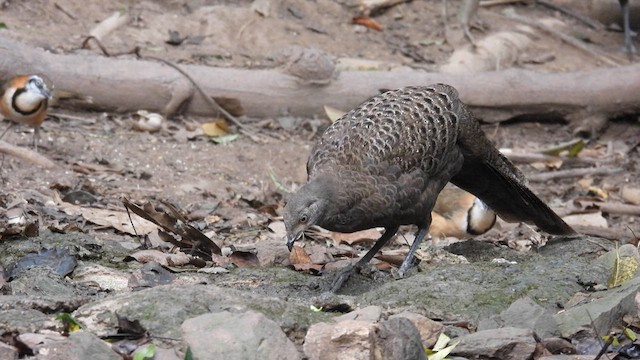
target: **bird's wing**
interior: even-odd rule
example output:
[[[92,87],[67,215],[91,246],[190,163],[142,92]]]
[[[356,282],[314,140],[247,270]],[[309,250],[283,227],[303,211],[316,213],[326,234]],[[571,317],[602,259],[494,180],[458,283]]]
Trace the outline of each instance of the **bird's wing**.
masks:
[[[477,196],[506,221],[518,221],[533,223],[548,233],[562,235],[576,232],[568,225],[527,187],[526,180],[520,171],[493,146],[482,131],[478,123],[462,103],[459,112],[459,126],[458,145],[464,155],[464,162],[460,171],[451,179],[452,183]]]
[[[313,177],[314,173],[323,171],[325,167],[346,167],[360,171],[382,166],[391,166],[404,174],[419,169],[426,175],[438,172],[448,155],[455,147],[458,130],[458,124],[455,112],[458,100],[457,92],[452,87],[444,85],[435,85],[427,87],[410,87],[386,92],[368,100],[339,119],[327,129],[312,151],[307,164],[308,176]]]

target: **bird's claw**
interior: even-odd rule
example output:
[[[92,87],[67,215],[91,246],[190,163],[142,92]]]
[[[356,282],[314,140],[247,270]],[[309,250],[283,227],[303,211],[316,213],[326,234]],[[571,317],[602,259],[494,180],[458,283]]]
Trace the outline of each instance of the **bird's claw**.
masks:
[[[414,260],[413,256],[409,257],[409,255],[403,262],[397,272],[397,278],[403,278],[411,268],[414,262],[413,260]]]
[[[355,271],[357,266],[353,265],[349,265],[341,269],[339,273],[334,280],[331,286],[331,292],[335,293],[341,289],[344,284]]]

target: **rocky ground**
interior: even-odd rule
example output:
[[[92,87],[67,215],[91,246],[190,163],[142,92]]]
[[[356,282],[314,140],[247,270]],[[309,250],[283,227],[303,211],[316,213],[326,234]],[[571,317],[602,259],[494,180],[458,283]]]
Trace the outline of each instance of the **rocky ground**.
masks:
[[[306,180],[305,161],[313,142],[330,121],[324,118],[244,119],[269,139],[258,143],[213,119],[185,116],[165,122],[159,132],[140,131],[136,114],[77,112],[58,106],[44,124],[40,152],[58,165],[48,169],[8,155],[2,159],[0,197],[0,286],[0,359],[127,359],[146,350],[163,359],[235,359],[364,359],[421,359],[430,351],[454,359],[552,359],[551,354],[578,353],[593,358],[603,346],[601,336],[614,333],[623,345],[612,345],[612,352],[633,354],[635,343],[623,335],[623,328],[638,331],[637,249],[638,161],[640,130],[636,116],[611,120],[607,127],[585,142],[577,160],[522,161],[517,164],[531,179],[531,189],[574,224],[589,226],[591,234],[572,239],[552,239],[523,225],[499,222],[496,228],[472,241],[435,237],[421,249],[419,268],[397,281],[393,269],[406,252],[413,228],[408,227],[374,263],[376,268],[353,277],[338,295],[326,291],[337,269],[370,247],[378,232],[346,237],[317,230],[303,242],[309,259],[291,258],[285,246],[281,212],[287,196]],[[133,19],[103,41],[112,52],[128,51],[136,45],[174,62],[255,68],[275,66],[274,53],[288,45],[315,46],[338,58],[359,58],[430,70],[445,62],[456,47],[468,45],[462,37],[444,39],[440,1],[415,1],[398,5],[372,17],[385,28],[380,32],[350,23],[360,10],[346,1],[156,1],[108,2],[68,0],[53,1],[3,1],[1,35],[59,52],[75,52],[90,29],[116,11],[126,11]],[[573,139],[572,128],[562,122],[517,121],[483,126],[496,146],[530,154]],[[538,34],[521,59],[551,54],[553,58],[542,63],[519,61],[514,65],[542,72],[583,70],[603,65],[593,58],[553,38]],[[540,6],[514,5],[515,10],[539,21],[550,18],[562,22],[575,38],[586,38],[600,50],[627,61],[616,52],[623,42],[620,32],[590,29],[575,20]],[[166,212],[164,232],[124,210],[123,199]],[[486,32],[472,30],[476,38],[512,25],[499,14],[505,7],[480,8],[479,18]],[[617,172],[545,180],[535,177],[559,169],[612,168]],[[33,134],[24,128],[13,128],[2,140],[28,149]],[[214,242],[192,253],[193,233],[203,233]],[[585,1],[557,1],[583,15],[591,15]],[[190,38],[179,45],[167,44],[170,29]],[[194,230],[176,229],[171,219],[181,218]],[[450,1],[453,15],[459,2]],[[257,18],[256,9],[268,15]],[[217,245],[221,254],[210,253]],[[440,340],[443,333],[453,340]]]

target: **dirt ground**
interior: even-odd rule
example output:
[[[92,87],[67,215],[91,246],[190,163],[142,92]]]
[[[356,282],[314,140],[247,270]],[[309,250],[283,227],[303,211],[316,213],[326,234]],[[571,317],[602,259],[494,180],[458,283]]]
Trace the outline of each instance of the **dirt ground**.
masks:
[[[71,113],[55,107],[42,129],[41,153],[59,164],[60,168],[45,170],[11,157],[5,157],[2,163],[0,197],[3,208],[24,200],[31,211],[30,216],[40,217],[42,227],[61,220],[59,216],[43,211],[56,192],[64,196],[74,190],[82,190],[94,196],[85,204],[112,209],[122,209],[121,198],[125,197],[138,202],[167,200],[189,213],[213,208],[242,235],[216,238],[222,242],[255,241],[256,235],[246,229],[267,232],[264,221],[257,226],[252,217],[262,205],[282,206],[285,189],[292,189],[304,182],[306,158],[316,136],[314,129],[328,127],[329,119],[246,119],[274,138],[266,143],[256,143],[242,135],[226,145],[216,144],[205,136],[188,139],[184,136],[187,123],[214,120],[188,117],[173,120],[159,133],[147,133],[133,130],[131,114]],[[441,1],[415,1],[395,6],[373,17],[385,30],[381,32],[350,24],[358,12],[357,6],[349,6],[349,1],[324,0],[310,1],[299,0],[260,2],[271,4],[266,16],[259,16],[251,8],[252,1],[196,0],[130,1],[113,2],[69,0],[48,1],[42,0],[20,1],[2,1],[2,21],[6,27],[1,34],[56,52],[76,52],[92,28],[115,11],[126,11],[132,19],[103,40],[103,44],[111,53],[126,52],[138,45],[147,53],[176,62],[205,64],[213,66],[258,68],[275,66],[277,51],[290,45],[315,46],[337,57],[360,58],[429,69],[445,62],[456,46],[464,46],[466,41],[460,36],[453,45],[444,40]],[[595,151],[607,145],[612,153],[620,152],[615,164],[624,168],[624,173],[594,177],[590,185],[608,191],[611,200],[620,201],[619,189],[626,185],[638,186],[637,163],[640,128],[636,118],[616,120],[586,146]],[[525,151],[534,151],[572,138],[571,129],[564,123],[515,122],[484,126],[486,131],[499,147],[513,147]],[[553,60],[539,64],[522,60],[517,66],[543,72],[591,69],[603,65],[596,59],[554,38],[540,33],[521,57],[527,59],[543,54],[553,54]],[[541,6],[515,5],[516,11],[531,18],[558,20],[566,32],[625,62],[626,58],[617,52],[622,47],[622,33],[591,29],[571,18]],[[534,182],[531,187],[555,208],[563,208],[565,203],[589,191],[576,183],[577,178],[544,183]],[[477,38],[515,25],[500,14],[504,7],[480,8],[478,18],[484,33],[474,29],[473,33]],[[629,229],[640,235],[637,219],[627,215],[607,215],[610,225],[621,231]],[[32,134],[26,128],[15,128],[2,139],[25,147],[30,144]],[[589,15],[588,1],[556,1],[584,15]],[[170,29],[187,38],[181,45],[167,45]],[[449,0],[452,23],[459,2]],[[84,224],[83,231],[114,231]],[[525,173],[532,174],[541,170],[522,164]]]

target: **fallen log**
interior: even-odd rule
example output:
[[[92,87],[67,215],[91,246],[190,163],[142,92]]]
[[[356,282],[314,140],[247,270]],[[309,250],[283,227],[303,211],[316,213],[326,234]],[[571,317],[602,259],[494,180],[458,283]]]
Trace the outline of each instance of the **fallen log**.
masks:
[[[286,114],[301,116],[322,115],[326,104],[341,109],[350,109],[381,90],[411,85],[425,85],[440,82],[449,83],[458,89],[462,98],[479,118],[487,122],[498,122],[520,116],[554,117],[559,118],[582,112],[605,114],[609,117],[638,112],[640,108],[640,64],[570,73],[539,73],[518,69],[467,74],[448,74],[419,71],[342,71],[326,84],[308,83],[279,69],[251,69],[221,68],[181,64],[180,67],[198,81],[205,93],[211,96],[237,99],[249,117],[271,117]],[[71,54],[56,54],[24,45],[14,40],[2,37],[0,41],[0,79],[19,73],[42,73],[49,77],[57,88],[92,98],[92,103],[82,105],[85,109],[118,112],[145,110],[171,115],[183,108],[189,114],[215,115],[210,106],[194,91],[190,82],[176,70],[160,62],[129,57],[111,58],[87,52]]]

